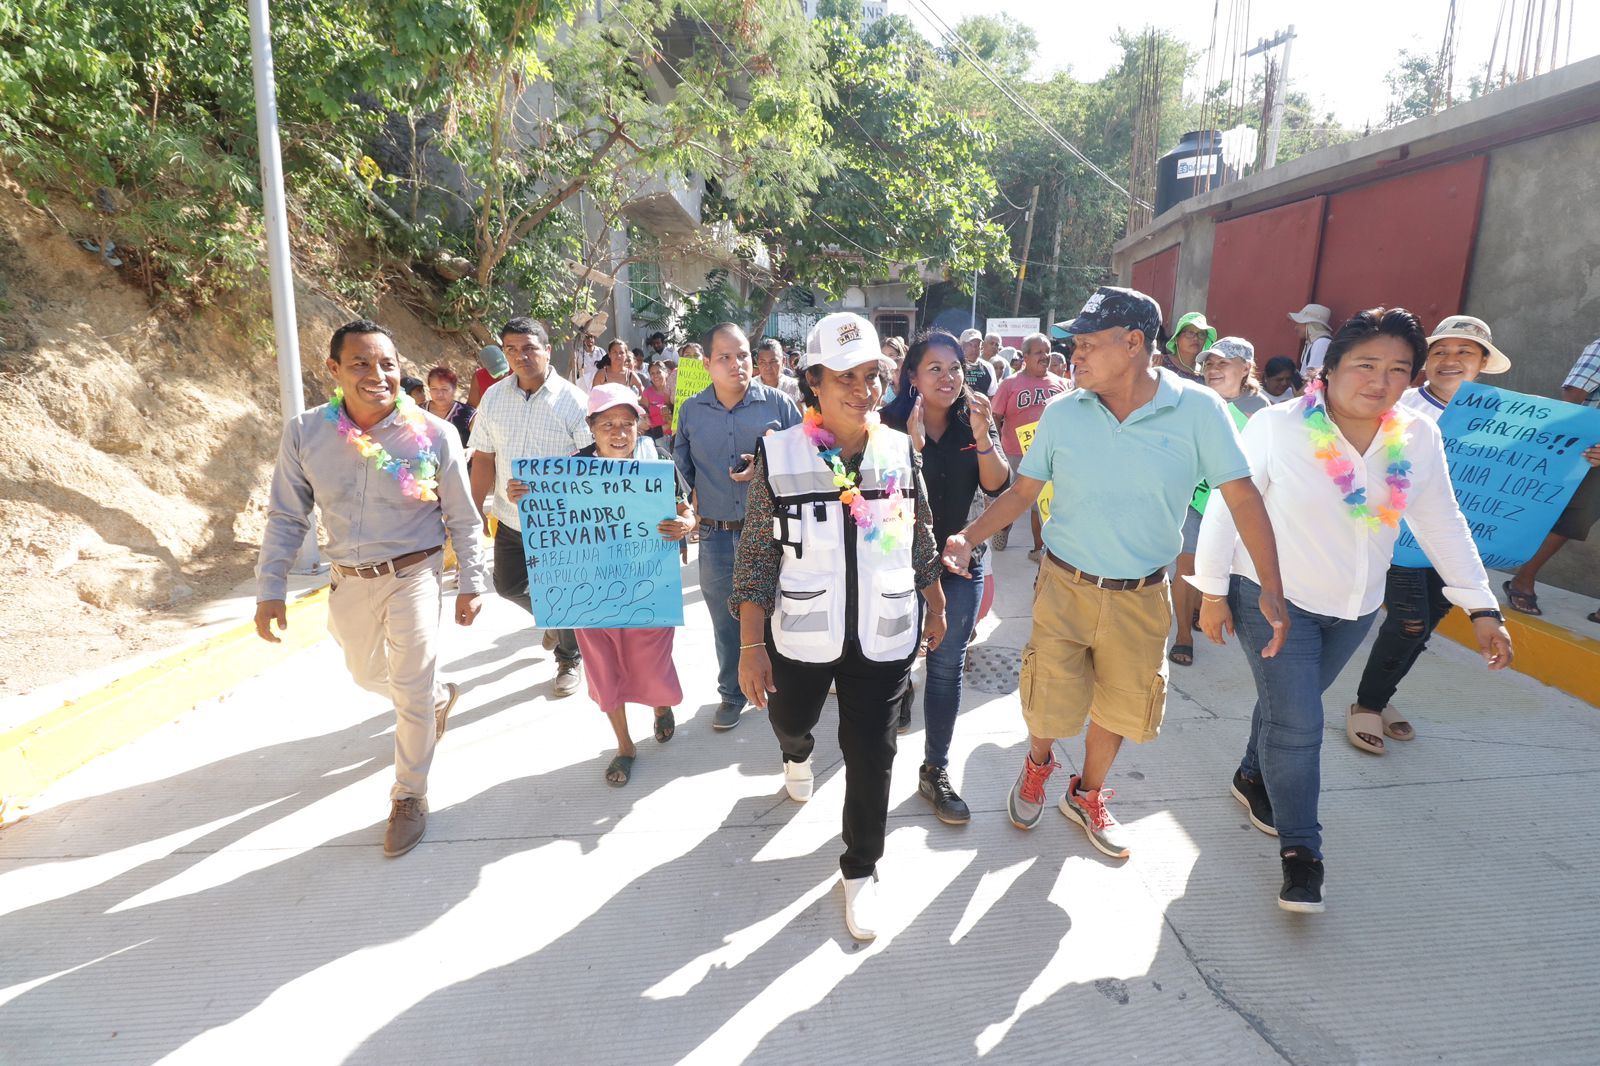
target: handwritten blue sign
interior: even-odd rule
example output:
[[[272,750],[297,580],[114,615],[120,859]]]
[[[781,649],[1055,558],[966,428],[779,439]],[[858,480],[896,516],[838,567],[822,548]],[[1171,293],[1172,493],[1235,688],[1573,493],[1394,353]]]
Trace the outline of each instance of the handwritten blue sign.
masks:
[[[1486,567],[1507,570],[1521,565],[1535,552],[1590,468],[1581,453],[1600,440],[1600,410],[1472,382],[1463,384],[1439,421],[1456,498]],[[1403,524],[1393,559],[1396,565],[1424,568],[1430,564],[1408,527]]]
[[[674,465],[670,462],[563,457],[515,460],[513,477],[530,485],[531,492],[518,502],[533,612],[537,625],[556,629],[666,627],[683,625],[683,600],[678,543],[664,540],[655,527],[676,514]]]

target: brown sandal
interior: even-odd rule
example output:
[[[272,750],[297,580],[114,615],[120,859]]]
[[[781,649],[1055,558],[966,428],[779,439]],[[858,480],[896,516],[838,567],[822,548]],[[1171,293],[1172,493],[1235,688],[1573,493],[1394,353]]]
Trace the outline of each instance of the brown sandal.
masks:
[[[1358,705],[1352,704],[1347,719],[1347,736],[1351,744],[1358,749],[1376,755],[1383,755],[1385,751],[1383,738],[1383,722],[1380,714],[1359,709]]]

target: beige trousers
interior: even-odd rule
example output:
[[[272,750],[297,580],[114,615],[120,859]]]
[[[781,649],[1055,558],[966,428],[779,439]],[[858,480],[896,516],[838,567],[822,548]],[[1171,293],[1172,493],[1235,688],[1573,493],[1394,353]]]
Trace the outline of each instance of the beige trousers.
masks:
[[[435,744],[435,710],[448,696],[437,678],[438,631],[441,602],[441,553],[436,554],[397,573],[368,578],[333,574],[329,603],[329,630],[344,652],[348,669],[359,686],[393,701],[396,712],[395,753],[396,780],[390,798],[424,797]]]

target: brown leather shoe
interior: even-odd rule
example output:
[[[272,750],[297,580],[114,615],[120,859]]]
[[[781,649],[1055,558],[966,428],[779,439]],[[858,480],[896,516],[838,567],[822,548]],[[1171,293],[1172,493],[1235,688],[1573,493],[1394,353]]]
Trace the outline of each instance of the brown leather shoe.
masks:
[[[447,719],[459,696],[458,686],[454,683],[446,683],[447,699],[443,705],[436,709],[436,740],[441,739],[447,727]]]
[[[404,797],[393,801],[384,841],[384,855],[391,858],[405,854],[417,845],[424,835],[427,813],[427,804],[425,799],[417,797]]]

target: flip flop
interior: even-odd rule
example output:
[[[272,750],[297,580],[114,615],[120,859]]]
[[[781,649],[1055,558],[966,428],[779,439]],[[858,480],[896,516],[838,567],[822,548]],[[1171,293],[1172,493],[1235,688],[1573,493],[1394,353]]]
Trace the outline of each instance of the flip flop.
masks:
[[[1168,653],[1169,660],[1178,665],[1187,666],[1192,665],[1194,658],[1194,647],[1190,644],[1175,644]]]
[[[1396,709],[1392,705],[1386,705],[1380,714],[1384,732],[1389,737],[1398,741],[1409,741],[1415,739],[1417,733],[1406,718]]]
[[[671,740],[675,733],[675,716],[671,707],[660,707],[656,709],[654,729],[654,736],[658,743],[665,743]]]
[[[1539,608],[1537,595],[1533,593],[1525,593],[1514,588],[1509,580],[1502,583],[1502,588],[1508,598],[1509,607],[1518,612],[1534,616],[1542,616],[1543,611]]]
[[[1347,736],[1351,744],[1358,749],[1376,755],[1383,755],[1385,751],[1383,740],[1383,722],[1380,714],[1359,709],[1356,705],[1351,705],[1350,712],[1347,716]]]
[[[607,784],[615,788],[620,788],[627,784],[631,776],[631,769],[636,756],[623,756],[619,755],[613,758],[605,771]],[[614,773],[621,773],[621,780],[612,780],[610,775]]]

